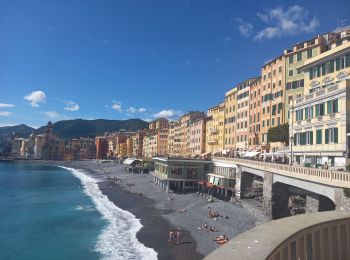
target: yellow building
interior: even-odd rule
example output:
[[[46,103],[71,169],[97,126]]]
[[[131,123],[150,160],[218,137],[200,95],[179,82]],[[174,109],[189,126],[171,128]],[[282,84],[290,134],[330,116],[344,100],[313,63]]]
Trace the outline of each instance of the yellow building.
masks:
[[[235,149],[236,147],[236,114],[237,102],[236,95],[237,89],[236,87],[225,93],[225,106],[224,127],[224,149],[226,150]]]
[[[225,107],[225,103],[223,102],[218,105],[208,109],[207,113],[208,119],[206,123],[206,153],[209,153],[214,154],[218,152],[222,152],[224,147],[224,127]]]
[[[320,165],[326,162],[331,166],[340,167],[344,167],[348,156],[348,135],[350,124],[350,43],[348,40],[340,41],[340,44],[330,45],[331,49],[317,56],[306,61],[304,65],[299,68],[304,75],[305,84],[304,91],[304,95],[295,100],[291,109],[292,115],[290,129],[290,135],[293,136],[292,151],[294,163]]]
[[[133,136],[128,136],[130,137],[127,137],[126,141],[127,151],[126,153],[127,157],[132,157],[133,155]]]
[[[125,142],[121,143],[118,143],[118,158],[123,158],[127,157],[127,143]]]
[[[285,62],[285,86],[286,84],[285,91],[286,89],[285,98],[285,118],[290,119],[289,110],[289,105],[296,99],[300,97],[304,94],[304,75],[297,69],[300,67],[308,60],[316,56],[325,51],[327,41],[325,39],[322,35],[318,35],[318,36],[311,39],[295,45],[289,50],[284,50]]]

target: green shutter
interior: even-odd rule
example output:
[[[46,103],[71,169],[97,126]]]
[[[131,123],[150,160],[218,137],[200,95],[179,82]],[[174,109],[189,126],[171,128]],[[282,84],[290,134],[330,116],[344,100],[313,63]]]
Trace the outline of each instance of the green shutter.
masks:
[[[313,118],[313,113],[314,109],[312,105],[310,108],[311,112],[310,110],[311,114],[310,112],[310,118]]]
[[[325,144],[328,144],[329,142],[329,129],[325,129]]]
[[[307,109],[308,108],[303,109],[305,110],[305,119],[308,119],[308,113],[306,112],[308,112]]]
[[[319,109],[320,111],[320,105],[316,105],[315,108],[316,112],[316,116],[317,118],[320,114]]]
[[[313,131],[310,131],[310,145],[313,145]]]
[[[327,114],[331,114],[331,110],[332,102],[331,101],[327,101]]]
[[[336,99],[332,102],[334,102],[334,113],[337,113],[338,111],[338,99]]]
[[[330,62],[330,68],[329,66],[330,70],[330,73],[334,72],[334,62],[332,59]]]
[[[316,144],[322,144],[322,131],[323,130],[320,129],[316,130]]]
[[[297,134],[294,134],[294,145],[296,145],[297,138]]]
[[[338,128],[334,128],[334,143],[338,143]]]
[[[320,107],[320,115],[323,116],[324,114],[324,105],[325,107],[324,103],[323,103],[319,105]]]
[[[326,73],[326,64],[322,64],[322,75],[323,77]]]
[[[322,66],[317,66],[317,77],[320,77],[321,75],[321,71],[320,73],[321,67]]]
[[[309,79],[312,80],[313,78],[313,70],[311,69],[309,69]]]
[[[347,55],[346,56],[346,67],[350,67],[350,54],[349,54]]]

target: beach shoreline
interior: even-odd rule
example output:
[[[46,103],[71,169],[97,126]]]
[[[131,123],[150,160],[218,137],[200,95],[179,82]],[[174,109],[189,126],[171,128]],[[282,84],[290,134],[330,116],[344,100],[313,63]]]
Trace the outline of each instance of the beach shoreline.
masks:
[[[184,193],[171,193],[174,200],[170,200],[168,194],[152,182],[152,177],[148,174],[133,174],[125,171],[122,165],[111,162],[109,163],[103,163],[96,161],[46,162],[41,162],[35,161],[35,163],[47,163],[82,170],[87,174],[100,180],[98,185],[103,194],[107,196],[116,206],[133,214],[140,220],[143,227],[137,234],[138,240],[147,247],[153,248],[158,254],[158,259],[201,259],[220,246],[213,241],[214,237],[225,234],[227,237],[231,238],[257,225],[266,221],[263,215],[259,215],[256,210],[251,211],[244,207],[238,207],[230,203],[218,200],[212,203],[194,193],[182,194]],[[180,245],[169,246],[167,242],[170,228],[180,228],[182,232],[181,241]],[[228,216],[228,219],[222,218],[208,218],[208,208],[209,206],[218,211],[224,216]],[[200,228],[205,224],[216,227],[217,232],[208,232]],[[113,182],[114,177],[118,180]],[[180,212],[181,208],[185,212]]]

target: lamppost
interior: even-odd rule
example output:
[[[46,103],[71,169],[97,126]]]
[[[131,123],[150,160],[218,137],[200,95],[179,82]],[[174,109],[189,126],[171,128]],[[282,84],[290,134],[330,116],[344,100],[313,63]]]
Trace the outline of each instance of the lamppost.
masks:
[[[294,137],[292,134],[289,139],[290,145],[290,156],[289,165],[292,165],[293,163],[293,149]]]

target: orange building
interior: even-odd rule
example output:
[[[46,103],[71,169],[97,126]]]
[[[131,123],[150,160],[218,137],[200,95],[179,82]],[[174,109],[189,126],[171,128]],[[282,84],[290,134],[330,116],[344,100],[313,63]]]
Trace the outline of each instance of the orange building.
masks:
[[[258,150],[260,149],[261,141],[261,130],[260,132],[261,123],[260,125],[261,119],[261,77],[259,77],[250,83],[250,88],[249,121],[249,142],[248,142],[250,151],[251,150]]]

